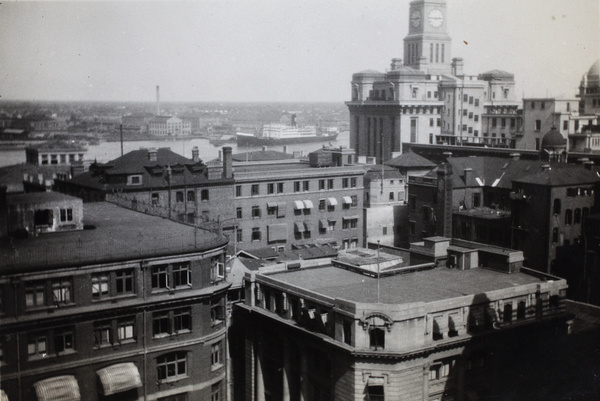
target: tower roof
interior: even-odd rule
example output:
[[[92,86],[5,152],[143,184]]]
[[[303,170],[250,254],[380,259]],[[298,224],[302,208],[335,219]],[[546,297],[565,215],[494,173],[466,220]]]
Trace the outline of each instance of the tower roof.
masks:
[[[504,81],[510,81],[514,80],[514,74],[505,71],[499,70],[492,70],[483,73],[479,75],[479,79],[487,81],[497,80]]]
[[[545,134],[542,140],[542,144],[541,145],[542,149],[551,149],[562,148],[566,147],[566,139],[558,131],[554,125],[549,132]]]

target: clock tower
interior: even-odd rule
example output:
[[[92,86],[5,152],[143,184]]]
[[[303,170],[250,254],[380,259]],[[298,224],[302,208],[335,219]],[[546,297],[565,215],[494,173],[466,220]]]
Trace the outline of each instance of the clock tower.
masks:
[[[404,65],[418,69],[432,75],[451,74],[451,39],[447,32],[446,5],[446,0],[415,0],[410,3],[409,20],[409,32],[404,41]]]

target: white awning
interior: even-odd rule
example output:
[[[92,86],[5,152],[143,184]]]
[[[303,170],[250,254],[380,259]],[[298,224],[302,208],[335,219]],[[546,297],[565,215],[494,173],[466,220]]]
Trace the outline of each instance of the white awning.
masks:
[[[352,198],[349,196],[344,196],[342,199],[344,204],[352,204]]]
[[[319,223],[321,229],[325,229],[329,226],[328,221],[327,219],[321,219],[320,218]]]
[[[342,219],[347,220],[358,220],[359,216],[357,215],[350,215],[348,216],[342,216]]]
[[[64,376],[58,376],[36,382],[34,385],[38,401],[80,401],[81,399],[78,383],[74,376],[66,375]]]
[[[298,210],[304,209],[304,203],[302,201],[296,200],[298,201],[294,201],[294,208],[296,209],[300,209]]]
[[[333,206],[337,205],[338,203],[336,199],[337,198],[327,198],[327,201],[328,205]]]
[[[141,387],[142,384],[137,366],[131,362],[112,365],[96,371],[102,385],[101,388],[101,393],[106,396],[126,391]]]
[[[285,217],[287,204],[286,202],[277,202],[277,217]]]
[[[302,202],[304,202],[304,208],[307,209],[312,209],[313,207],[313,202],[310,200],[306,200]]]
[[[305,231],[305,228],[303,223],[301,222],[295,222],[295,228],[296,232],[301,233]]]
[[[304,221],[305,231],[307,232],[311,232],[313,226],[311,221]]]
[[[274,208],[278,207],[278,206],[277,202],[267,202],[267,208]]]

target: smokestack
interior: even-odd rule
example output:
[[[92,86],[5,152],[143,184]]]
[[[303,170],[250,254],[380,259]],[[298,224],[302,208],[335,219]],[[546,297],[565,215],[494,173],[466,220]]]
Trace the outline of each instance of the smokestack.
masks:
[[[198,162],[200,160],[199,155],[199,148],[196,146],[195,145],[192,149],[192,159],[194,162]]]
[[[156,88],[156,115],[159,116],[160,114],[160,98],[159,89],[159,85],[157,85]]]
[[[227,147],[223,147],[223,178],[229,179],[232,178],[232,148],[228,146]]]

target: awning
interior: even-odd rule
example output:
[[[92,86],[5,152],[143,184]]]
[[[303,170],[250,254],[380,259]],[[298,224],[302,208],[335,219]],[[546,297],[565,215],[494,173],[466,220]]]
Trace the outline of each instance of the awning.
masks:
[[[0,401],[9,401],[8,397],[4,390],[0,389]]]
[[[303,202],[298,200],[299,201],[294,201],[294,208],[296,209],[300,209],[298,210],[304,209],[304,204]]]
[[[286,240],[287,238],[287,225],[285,224],[272,224],[267,227],[267,231],[268,239],[269,242],[274,241]]]
[[[285,202],[277,202],[277,217],[285,217],[286,213],[287,203]]]
[[[344,196],[342,199],[344,204],[352,204],[352,198],[348,196]]]
[[[141,387],[142,385],[139,372],[135,364],[131,362],[112,365],[96,371],[101,383],[101,394],[107,396]]]
[[[349,216],[342,216],[342,219],[347,220],[356,220],[360,217],[357,215],[351,215]]]
[[[267,208],[274,208],[278,207],[278,203],[276,202],[267,202]]]
[[[313,207],[313,202],[310,200],[306,200],[302,201],[304,202],[304,208],[307,209],[312,209]]]
[[[384,377],[369,377],[368,380],[367,385],[370,386],[382,386],[385,384],[385,380]]]
[[[305,231],[304,224],[300,222],[295,222],[295,231],[299,233],[301,233]]]
[[[305,231],[309,232],[313,230],[312,229],[313,226],[311,221],[304,221]]]
[[[336,199],[337,198],[327,198],[327,201],[328,205],[333,206],[337,205],[338,203]]]
[[[320,218],[319,223],[321,229],[325,229],[329,227],[328,220],[326,219],[321,219]]]
[[[36,382],[34,385],[38,401],[80,401],[81,399],[78,383],[75,377],[70,375],[63,376],[58,376]]]

